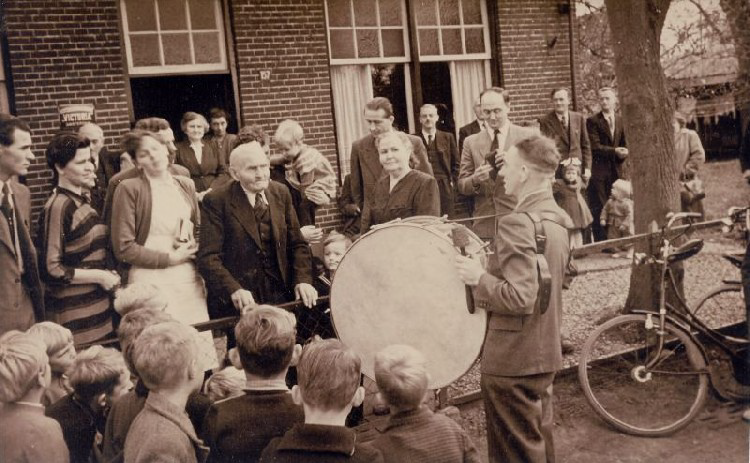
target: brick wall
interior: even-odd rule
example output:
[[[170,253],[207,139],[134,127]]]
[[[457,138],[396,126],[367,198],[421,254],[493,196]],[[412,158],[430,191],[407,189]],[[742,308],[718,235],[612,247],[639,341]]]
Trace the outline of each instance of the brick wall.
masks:
[[[16,110],[17,115],[29,122],[32,130],[33,151],[37,157],[26,180],[32,191],[33,208],[36,213],[44,203],[51,188],[51,172],[47,169],[44,154],[46,144],[59,128],[58,104],[86,103],[95,105],[97,122],[101,125],[111,146],[115,137],[129,128],[127,102],[121,52],[117,0],[53,0],[49,1],[31,0],[5,0],[3,4],[10,52],[10,63],[14,81]]]
[[[324,7],[322,0],[233,0],[232,5],[234,35],[239,72],[240,110],[243,123],[258,123],[272,133],[280,121],[287,118],[295,119],[304,127],[306,142],[321,151],[331,162],[338,174],[338,158],[336,147]],[[317,224],[328,228],[341,222],[336,208],[327,207],[318,210]],[[270,80],[260,80],[260,70],[270,71]]]

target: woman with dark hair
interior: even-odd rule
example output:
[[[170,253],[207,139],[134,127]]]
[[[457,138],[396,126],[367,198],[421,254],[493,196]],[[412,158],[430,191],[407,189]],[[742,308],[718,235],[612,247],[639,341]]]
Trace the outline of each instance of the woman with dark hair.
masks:
[[[113,330],[110,292],[120,284],[120,278],[111,268],[111,261],[109,257],[106,226],[101,223],[98,215],[91,205],[86,192],[95,185],[96,175],[91,157],[89,140],[70,133],[55,135],[48,145],[46,151],[47,164],[52,170],[56,185],[39,218],[38,245],[41,275],[45,284],[45,303],[47,318],[71,330],[76,344],[93,342],[110,336]]]
[[[214,187],[220,185],[222,181],[228,181],[225,162],[215,143],[204,141],[203,138],[209,128],[208,122],[201,114],[193,112],[186,112],[181,121],[181,129],[188,138],[176,144],[177,149],[175,163],[186,167],[190,173],[191,178],[194,182],[199,201]]]
[[[694,212],[704,215],[703,199],[705,194],[702,182],[698,176],[698,172],[705,162],[705,152],[698,134],[686,127],[687,119],[685,115],[679,112],[675,112],[673,119],[675,154],[682,184],[681,195],[681,207],[683,212]]]

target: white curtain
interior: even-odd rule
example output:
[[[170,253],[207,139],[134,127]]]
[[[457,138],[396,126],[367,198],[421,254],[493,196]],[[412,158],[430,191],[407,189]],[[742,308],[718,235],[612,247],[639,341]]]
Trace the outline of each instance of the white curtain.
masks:
[[[350,173],[350,153],[352,142],[366,135],[367,129],[363,114],[363,109],[367,101],[373,99],[372,79],[368,65],[345,65],[343,66],[331,66],[331,77],[339,156],[339,166],[343,176]]]
[[[488,79],[486,71],[485,60],[468,60],[464,61],[450,61],[451,84],[456,132],[461,127],[471,122],[475,117],[473,110],[473,103],[480,94],[487,86]]]

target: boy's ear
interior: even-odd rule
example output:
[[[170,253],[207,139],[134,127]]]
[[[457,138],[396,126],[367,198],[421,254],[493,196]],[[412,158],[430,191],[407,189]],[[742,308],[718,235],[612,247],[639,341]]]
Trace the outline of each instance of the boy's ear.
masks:
[[[294,385],[291,390],[292,397],[293,401],[296,405],[302,406],[303,405],[302,398],[301,390],[300,390],[298,385]]]
[[[299,344],[295,344],[293,350],[292,358],[290,362],[290,367],[292,367],[296,366],[298,362],[301,355],[302,350],[302,346]]]
[[[365,390],[363,386],[359,386],[355,392],[351,402],[352,406],[353,407],[357,407],[362,404],[365,398]]]
[[[51,370],[51,366],[47,363],[39,372],[37,378],[38,385],[42,388],[47,388],[50,386]]]

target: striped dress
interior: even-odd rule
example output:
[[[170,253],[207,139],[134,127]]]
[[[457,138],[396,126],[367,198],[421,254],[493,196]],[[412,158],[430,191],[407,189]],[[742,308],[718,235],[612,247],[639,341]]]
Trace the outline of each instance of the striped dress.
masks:
[[[45,285],[46,318],[71,330],[77,345],[102,339],[113,334],[111,301],[109,293],[97,284],[71,284],[76,268],[87,269],[109,269],[108,238],[107,227],[102,224],[97,213],[86,198],[58,186],[46,203],[39,219],[39,245],[40,272]]]

